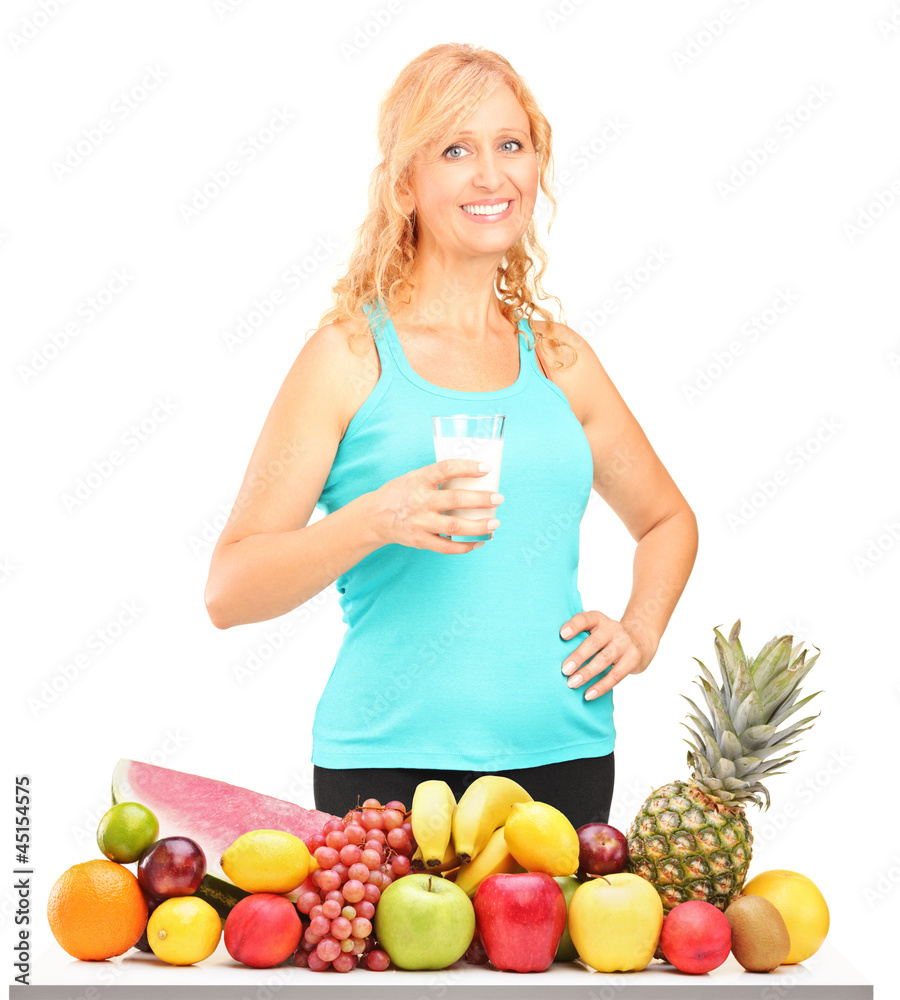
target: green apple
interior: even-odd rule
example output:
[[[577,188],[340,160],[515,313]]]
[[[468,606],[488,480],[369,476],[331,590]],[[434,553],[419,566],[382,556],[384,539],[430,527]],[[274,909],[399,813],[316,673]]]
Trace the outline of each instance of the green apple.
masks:
[[[559,962],[573,962],[579,957],[570,935],[567,923],[558,947],[554,961]],[[574,876],[559,876],[554,879],[563,891],[567,909],[576,889],[582,884],[578,877]]]
[[[447,879],[425,873],[414,873],[395,880],[382,893],[377,905],[374,920],[375,935],[379,945],[386,952],[397,967],[408,970],[439,970],[451,965],[463,956],[473,938],[476,923],[474,906],[465,891]]]
[[[645,968],[653,958],[660,936],[664,915],[662,903],[658,892],[650,882],[633,873],[617,873],[597,877],[581,884],[572,897],[568,910],[568,929],[579,956],[590,966],[600,972],[638,971]]]

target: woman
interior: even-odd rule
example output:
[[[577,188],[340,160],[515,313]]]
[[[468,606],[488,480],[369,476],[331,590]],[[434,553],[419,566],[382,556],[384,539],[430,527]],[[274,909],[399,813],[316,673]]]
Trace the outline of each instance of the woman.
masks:
[[[221,628],[285,615],[335,581],[348,630],[315,716],[312,753],[316,808],[340,814],[367,797],[410,803],[416,784],[428,776],[446,779],[458,796],[479,773],[508,773],[538,799],[560,808],[575,825],[608,819],[614,777],[612,688],[648,667],[692,567],[698,544],[695,517],[586,341],[537,305],[546,258],[536,238],[532,216],[539,184],[552,207],[550,127],[524,82],[501,55],[452,43],[427,50],[402,71],[380,106],[379,141],[383,159],[371,176],[370,209],[345,275],[335,286],[335,304],[301,351],[276,398],[253,454],[237,501],[212,557],[205,599],[212,622]],[[593,486],[637,540],[631,595],[620,617],[584,609],[577,588],[579,524]],[[464,413],[506,414],[500,497],[485,490],[439,490],[449,478],[483,475],[474,459],[434,461],[431,416]],[[495,521],[451,518],[444,509],[497,507]],[[485,542],[451,540],[490,532],[499,518],[503,525]],[[327,515],[308,525],[316,505]]]

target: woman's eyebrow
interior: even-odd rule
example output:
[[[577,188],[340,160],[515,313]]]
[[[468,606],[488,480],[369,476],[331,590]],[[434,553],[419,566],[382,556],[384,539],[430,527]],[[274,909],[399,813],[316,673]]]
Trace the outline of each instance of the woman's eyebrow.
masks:
[[[526,131],[513,127],[503,127],[497,130],[496,134],[507,132],[516,132],[523,135],[527,135]],[[467,130],[454,133],[458,135],[472,135],[476,133]]]

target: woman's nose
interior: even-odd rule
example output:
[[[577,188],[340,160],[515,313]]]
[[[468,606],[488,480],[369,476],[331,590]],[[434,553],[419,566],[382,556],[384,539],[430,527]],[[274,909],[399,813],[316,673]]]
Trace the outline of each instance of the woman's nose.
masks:
[[[502,169],[500,164],[492,154],[489,153],[479,156],[474,177],[474,181],[482,186],[491,189],[496,188],[500,181],[502,173]]]

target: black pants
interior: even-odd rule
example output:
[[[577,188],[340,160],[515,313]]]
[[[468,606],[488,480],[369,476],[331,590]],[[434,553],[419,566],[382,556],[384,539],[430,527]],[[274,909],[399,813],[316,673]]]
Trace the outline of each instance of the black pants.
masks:
[[[448,782],[458,801],[468,784],[485,773],[502,774],[520,783],[535,801],[545,802],[562,811],[576,828],[590,822],[608,822],[614,782],[614,756],[613,751],[605,756],[579,759],[533,767],[501,771],[481,772],[461,770],[435,770],[411,768],[369,768],[335,769],[313,766],[315,805],[317,809],[341,816],[368,798],[376,798],[383,804],[391,800],[400,800],[409,810],[416,785],[426,779],[441,779]]]

